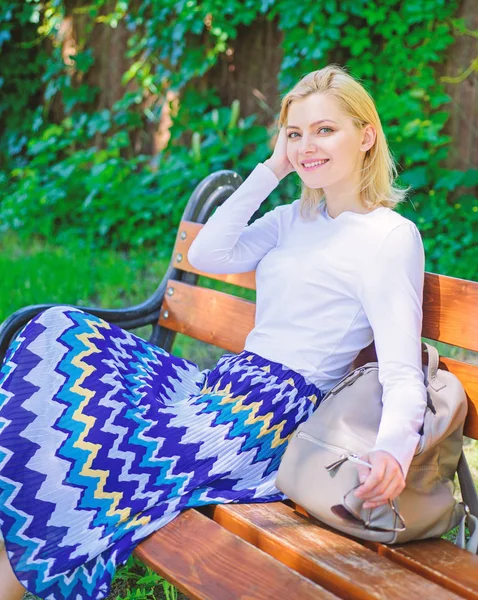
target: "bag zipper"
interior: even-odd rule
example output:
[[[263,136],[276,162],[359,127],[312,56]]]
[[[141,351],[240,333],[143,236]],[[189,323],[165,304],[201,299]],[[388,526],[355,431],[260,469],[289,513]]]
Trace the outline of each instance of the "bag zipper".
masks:
[[[334,453],[340,455],[340,458],[329,465],[325,467],[328,472],[339,466],[348,460],[355,464],[360,464],[372,468],[372,465],[360,459],[358,455],[345,449],[329,444],[318,439],[303,431],[299,431],[296,437],[309,441]]]
[[[344,388],[351,385],[360,377],[366,372],[370,370],[377,369],[376,365],[372,366],[366,366],[360,367],[356,369],[344,377],[336,386],[329,390],[322,400],[322,402],[326,400],[329,396],[336,394]]]

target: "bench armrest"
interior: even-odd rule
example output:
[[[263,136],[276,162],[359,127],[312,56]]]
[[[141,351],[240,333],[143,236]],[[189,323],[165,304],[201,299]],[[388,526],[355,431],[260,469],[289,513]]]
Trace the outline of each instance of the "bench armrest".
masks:
[[[165,277],[157,290],[147,301],[132,307],[117,309],[109,309],[94,307],[77,306],[64,304],[42,304],[26,306],[11,314],[0,326],[0,362],[4,358],[7,348],[19,330],[38,314],[49,308],[56,306],[71,306],[85,311],[103,319],[111,324],[115,324],[124,329],[134,329],[142,326],[155,324],[158,320],[167,280]],[[167,275],[171,275],[169,269]]]

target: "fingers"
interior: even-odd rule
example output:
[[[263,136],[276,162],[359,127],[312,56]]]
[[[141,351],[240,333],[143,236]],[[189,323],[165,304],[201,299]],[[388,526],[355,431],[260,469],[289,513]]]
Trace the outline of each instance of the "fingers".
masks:
[[[356,490],[356,495],[365,500],[372,498],[376,493],[378,487],[382,482],[385,474],[386,466],[386,462],[383,460],[376,460],[372,463],[372,468],[364,483]]]
[[[398,497],[405,487],[404,483],[398,482],[396,480],[392,480],[388,486],[381,492],[377,492],[377,495],[370,499],[364,502],[363,507],[365,509],[369,509],[378,507],[387,504],[389,500],[393,500]]]
[[[279,180],[283,179],[287,175],[295,171],[294,167],[289,160],[287,154],[287,136],[285,127],[281,127],[276,139],[274,149],[272,155],[268,160],[264,161],[264,164],[270,168],[275,173]]]
[[[372,465],[372,469],[369,473],[364,482],[355,492],[356,496],[364,501],[363,508],[367,509],[374,508],[385,504],[390,500],[395,499],[403,490],[405,486],[404,478],[399,464],[393,456],[386,452],[382,451],[374,451],[362,459],[369,461]],[[364,472],[359,470],[359,478],[362,482]]]
[[[275,150],[279,152],[282,155],[286,153],[287,143],[287,137],[285,127],[281,127],[278,134],[275,145]]]
[[[359,480],[361,484],[365,483],[371,471],[371,469],[363,465],[358,464],[357,467],[358,472]]]

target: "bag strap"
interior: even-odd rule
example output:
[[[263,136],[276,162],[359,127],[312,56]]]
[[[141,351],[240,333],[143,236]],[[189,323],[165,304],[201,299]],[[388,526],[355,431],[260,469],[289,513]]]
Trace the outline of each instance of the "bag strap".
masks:
[[[468,508],[471,515],[478,519],[478,494],[464,453],[462,452],[457,469],[461,492],[463,500]],[[428,354],[428,380],[430,381],[437,377],[438,368],[440,357],[436,348],[425,342],[423,342]]]
[[[456,546],[472,553],[473,554],[478,554],[478,518],[471,514],[466,508],[466,513],[463,517],[460,523],[455,543]],[[469,531],[469,538],[466,542],[466,535],[465,526],[467,526]]]
[[[462,452],[458,465],[458,469],[457,469],[461,492],[464,503],[467,505],[471,514],[478,518],[478,494],[476,490],[469,466],[466,460],[464,453]]]

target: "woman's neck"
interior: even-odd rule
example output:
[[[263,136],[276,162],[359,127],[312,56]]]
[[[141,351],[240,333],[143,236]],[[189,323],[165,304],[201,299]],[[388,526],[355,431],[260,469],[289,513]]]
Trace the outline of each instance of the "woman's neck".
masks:
[[[332,218],[336,218],[340,214],[345,211],[355,212],[361,214],[365,214],[371,212],[364,204],[356,187],[349,186],[348,189],[338,189],[332,190],[329,188],[324,191],[328,213]]]

